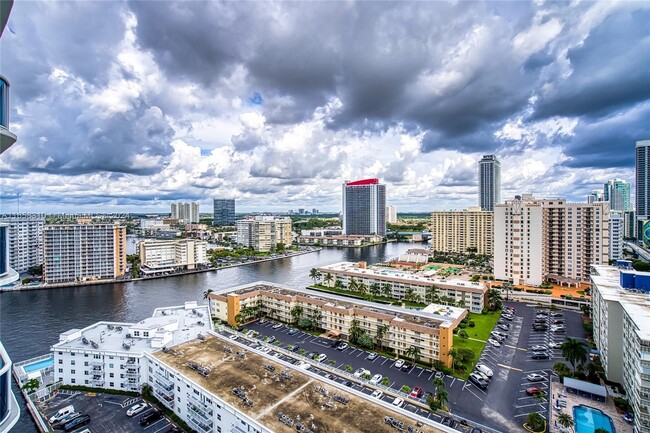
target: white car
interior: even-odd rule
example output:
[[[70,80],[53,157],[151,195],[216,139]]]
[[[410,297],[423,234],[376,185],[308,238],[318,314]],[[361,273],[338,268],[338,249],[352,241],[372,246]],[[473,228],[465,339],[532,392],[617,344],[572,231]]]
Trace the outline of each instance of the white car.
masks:
[[[549,348],[557,349],[561,349],[563,344],[563,342],[553,342],[548,344]]]
[[[266,353],[270,352],[271,349],[270,348],[265,346],[260,349],[261,352]]]
[[[405,361],[401,359],[399,359],[395,362],[394,367],[399,368],[401,368],[404,364]]]
[[[536,382],[545,380],[545,378],[543,375],[536,373],[532,373],[527,375],[527,380],[531,382]]]
[[[380,390],[375,390],[372,394],[371,396],[379,399],[383,396],[383,392]]]
[[[501,344],[496,340],[492,338],[491,338],[486,341],[492,345],[492,346],[496,347],[500,347]]]
[[[323,353],[324,354],[319,354],[315,359],[316,361],[320,362],[324,361],[327,357],[327,355]]]
[[[233,341],[238,339],[238,336],[233,334],[234,335],[230,335],[228,338],[231,340],[233,340]]]
[[[402,398],[398,397],[397,397],[393,400],[392,404],[397,407],[401,407],[403,405],[404,401]]]
[[[477,364],[475,368],[476,368],[476,370],[486,375],[486,376],[491,378],[493,375],[493,371],[487,366],[483,364]]]
[[[310,364],[306,362],[302,362],[298,365],[298,369],[299,368],[303,370],[309,370],[311,368],[311,364]]]
[[[136,404],[127,410],[126,415],[130,417],[132,417],[142,412],[146,409],[147,409],[147,404],[143,402],[141,402]]]
[[[367,374],[368,375],[371,373],[367,370],[362,368],[359,368],[359,369],[355,371],[354,376],[355,377],[359,378],[360,377]]]
[[[376,385],[380,383],[383,378],[384,377],[380,374],[376,374],[370,379],[370,383],[374,385]]]
[[[283,324],[278,323],[274,325],[273,324],[272,329],[278,329],[283,326],[281,325]]]
[[[472,373],[479,376],[486,382],[489,382],[490,378],[484,373],[478,370],[476,370]]]

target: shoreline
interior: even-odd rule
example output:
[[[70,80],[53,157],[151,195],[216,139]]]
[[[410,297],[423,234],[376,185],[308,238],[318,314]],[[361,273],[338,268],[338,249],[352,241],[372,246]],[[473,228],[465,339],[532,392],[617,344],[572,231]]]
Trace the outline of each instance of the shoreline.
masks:
[[[194,270],[175,274],[146,277],[94,281],[74,282],[47,284],[42,284],[31,286],[25,286],[21,285],[10,287],[0,287],[0,293],[9,292],[44,290],[62,288],[92,286],[144,281],[167,278],[171,278],[188,275],[211,272],[216,272],[220,270],[225,269],[265,262],[284,259],[316,252],[322,250],[321,246],[308,251],[300,251],[280,257],[268,258],[242,263],[233,264],[220,267]]]

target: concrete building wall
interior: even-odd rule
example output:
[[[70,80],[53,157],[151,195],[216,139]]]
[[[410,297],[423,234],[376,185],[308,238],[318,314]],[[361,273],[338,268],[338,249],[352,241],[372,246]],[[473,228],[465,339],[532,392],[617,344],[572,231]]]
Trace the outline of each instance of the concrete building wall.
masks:
[[[432,211],[431,226],[431,247],[433,251],[464,253],[469,248],[477,248],[477,254],[492,255],[494,248],[494,212],[482,211],[478,208],[471,208],[460,211]]]

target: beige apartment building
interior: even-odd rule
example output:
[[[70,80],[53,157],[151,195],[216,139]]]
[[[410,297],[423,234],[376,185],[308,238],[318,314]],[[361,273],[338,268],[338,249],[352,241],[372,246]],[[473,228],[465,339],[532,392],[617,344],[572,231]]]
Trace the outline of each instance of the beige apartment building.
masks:
[[[357,247],[370,244],[382,242],[383,237],[379,235],[334,235],[330,236],[306,235],[302,235],[297,238],[297,244],[327,246],[346,247],[350,247],[354,246]]]
[[[112,279],[123,276],[126,270],[126,227],[110,224],[61,224],[59,225],[46,225],[43,232],[44,240],[44,264],[43,275],[46,283],[61,283],[79,281],[90,281]]]
[[[262,252],[268,252],[275,248],[277,244],[281,243],[289,247],[292,243],[292,224],[290,218],[277,218],[270,216],[258,216],[253,218],[239,220],[236,222],[237,232],[237,243],[247,248]]]
[[[466,252],[468,248],[476,248],[478,254],[487,255],[493,255],[494,230],[493,226],[494,218],[492,211],[483,211],[477,206],[463,210],[433,211],[431,221],[431,247],[433,251],[460,253]]]
[[[180,239],[178,240],[165,240],[145,241],[138,243],[141,267],[144,272],[153,271],[153,272],[170,271],[178,269],[195,269],[199,265],[204,265],[209,263],[207,255],[207,242],[194,239]]]
[[[386,331],[380,344],[395,351],[399,356],[406,357],[406,351],[413,345],[420,349],[420,362],[431,363],[438,359],[451,367],[451,359],[448,354],[453,347],[453,331],[467,314],[465,309],[432,304],[420,311],[391,306],[387,306],[304,289],[292,289],[272,283],[258,282],[209,295],[214,316],[231,325],[239,325],[245,318],[240,314],[245,307],[259,307],[262,313],[270,318],[288,323],[295,322],[298,316],[292,313],[297,306],[300,311],[300,317],[312,320],[316,326],[327,331],[332,335],[347,339],[354,320],[358,321],[358,326],[379,344],[377,337],[380,327]]]
[[[481,313],[486,304],[487,287],[483,283],[466,281],[457,279],[435,277],[435,271],[431,270],[414,271],[404,270],[381,266],[367,266],[365,262],[342,262],[317,268],[320,275],[320,283],[333,288],[337,281],[341,281],[342,286],[348,288],[353,280],[357,283],[364,283],[368,290],[375,283],[382,289],[382,295],[398,299],[404,299],[408,290],[412,290],[421,303],[430,298],[429,293],[434,286],[438,298],[446,297],[452,299],[455,304],[468,309],[472,312]]]
[[[497,280],[511,281],[516,284],[539,285],[548,280],[562,284],[575,285],[589,281],[590,266],[594,264],[607,264],[609,256],[609,204],[605,202],[583,203],[568,203],[563,199],[537,199],[528,194],[495,206],[494,215],[494,273]]]

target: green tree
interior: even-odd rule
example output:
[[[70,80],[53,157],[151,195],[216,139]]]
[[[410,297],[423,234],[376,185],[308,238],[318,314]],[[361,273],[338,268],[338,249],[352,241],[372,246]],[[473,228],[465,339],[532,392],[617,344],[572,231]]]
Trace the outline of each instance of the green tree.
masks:
[[[461,329],[458,333],[458,337],[462,339],[463,340],[467,340],[469,337],[468,333],[463,329]]]
[[[315,310],[312,314],[312,320],[314,325],[318,328],[322,328],[321,325],[323,315],[321,311],[322,310]]]
[[[355,278],[353,277],[351,277],[349,281],[348,287],[348,291],[349,290],[353,292],[356,292],[358,288],[358,284]]]
[[[243,322],[244,318],[244,317],[241,313],[236,314],[234,318],[235,322],[235,325],[238,326]]]
[[[608,430],[607,430],[603,428],[598,428],[593,432],[596,433],[608,433]]]
[[[382,284],[381,289],[381,293],[386,297],[392,297],[392,285],[388,283],[384,283],[386,284]]]
[[[290,314],[294,323],[297,323],[301,317],[303,313],[303,307],[299,306],[295,306],[290,310]]]
[[[487,293],[487,294],[489,309],[495,311],[493,310],[498,310],[501,306],[501,295],[499,291],[495,289],[491,288]]]
[[[415,295],[414,291],[412,287],[408,287],[405,291],[404,300],[408,302],[413,302],[414,300]]]
[[[350,372],[352,372],[353,368],[350,364],[346,364],[344,367],[344,370],[349,373]]]
[[[316,283],[317,279],[321,278],[320,277],[320,274],[316,268],[313,268],[310,270],[309,277],[313,279],[314,283]]]
[[[391,383],[390,379],[386,376],[385,375],[382,379],[381,384],[385,386],[389,386]]]
[[[421,349],[417,346],[411,345],[406,351],[406,353],[405,353],[407,357],[411,357],[413,361],[413,364],[415,364],[416,360],[417,357],[418,359],[421,353]]]
[[[439,300],[439,295],[440,291],[438,287],[434,285],[427,287],[425,293],[425,301],[429,303],[437,303]]]
[[[455,368],[455,365],[456,359],[458,355],[458,350],[457,348],[453,348],[448,351],[448,356],[452,358],[452,370],[456,369]]]
[[[525,425],[534,432],[538,432],[543,431],[545,424],[545,420],[539,413],[535,412],[529,414],[526,420]]]
[[[359,320],[355,317],[352,321],[351,323],[350,330],[350,340],[351,342],[356,343],[359,337],[363,334],[363,330],[361,329]]]
[[[34,379],[30,379],[25,383],[24,383],[21,389],[25,391],[28,395],[34,392],[39,389],[40,385],[40,383],[38,379],[32,378]]]
[[[362,294],[362,295],[367,293],[368,288],[366,284],[363,282],[359,282],[357,285],[357,289],[358,293]]]
[[[337,279],[336,280],[334,284],[334,288],[341,290],[343,288],[343,284],[341,280]]]
[[[381,292],[380,286],[379,283],[375,282],[369,286],[369,290],[374,296],[378,296]]]
[[[330,285],[331,282],[334,278],[330,272],[326,273],[324,278],[323,281],[325,282],[327,286],[331,286]]]
[[[388,324],[382,324],[377,327],[377,333],[376,331],[377,338],[380,348],[384,349],[383,348],[383,344],[384,340],[390,328]]]
[[[579,340],[572,338],[567,338],[564,342],[561,347],[561,352],[564,358],[571,364],[574,376],[576,372],[576,368],[578,364],[583,364],[587,360],[588,352],[585,343]]]
[[[555,373],[559,376],[561,377],[568,376],[572,373],[569,367],[563,362],[556,362],[553,366],[552,368]]]
[[[215,291],[212,289],[208,289],[203,292],[203,298],[204,300],[208,299],[209,295]]]
[[[557,417],[556,419],[557,423],[566,428],[570,427],[573,428],[574,424],[574,420],[572,416],[567,413],[563,412],[561,412]]]
[[[442,388],[437,391],[436,400],[437,402],[440,406],[441,407],[445,406],[445,403],[448,402],[448,392],[443,388]]]
[[[369,336],[364,332],[356,340],[359,345],[365,348],[372,349],[374,345],[374,343],[371,337]]]

